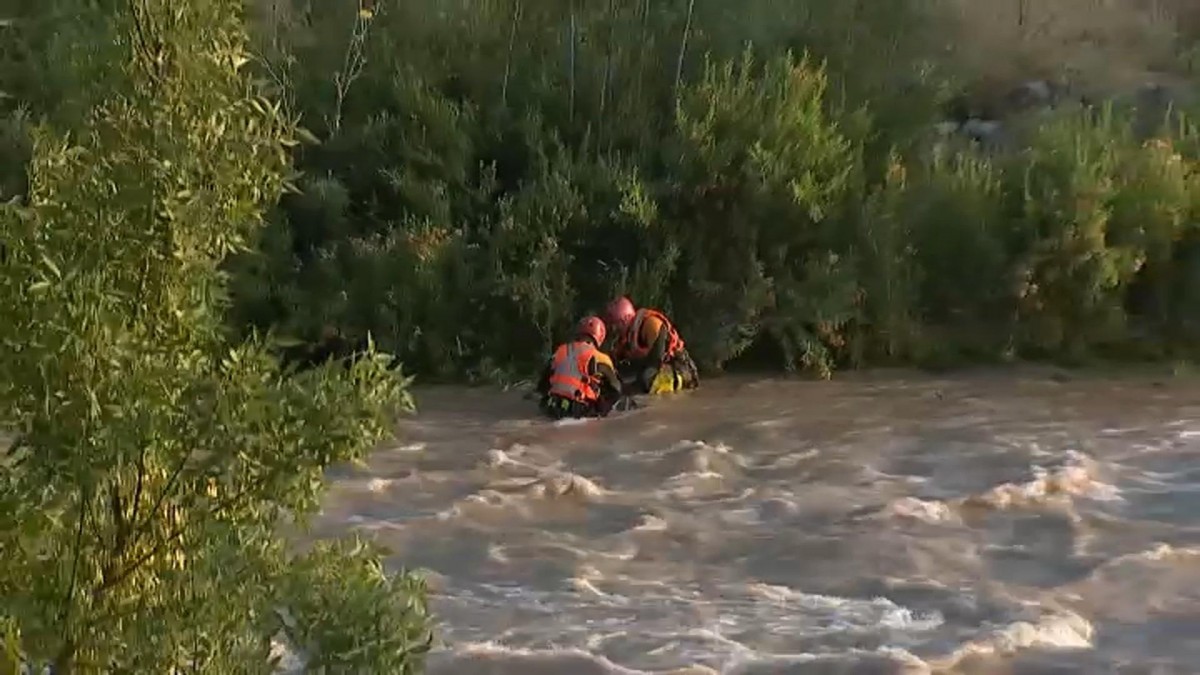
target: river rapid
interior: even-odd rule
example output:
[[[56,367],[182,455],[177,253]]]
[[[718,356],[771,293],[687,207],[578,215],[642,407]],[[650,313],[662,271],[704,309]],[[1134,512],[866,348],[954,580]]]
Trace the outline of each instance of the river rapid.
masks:
[[[315,529],[317,537],[359,529],[395,550],[392,564],[428,569],[442,645],[431,659],[430,675],[501,675],[788,675],[818,673],[1200,673],[1200,380],[1128,376],[1064,378],[1024,371],[935,377],[892,373],[852,374],[827,382],[726,378],[706,382],[704,388],[601,421],[543,422],[520,394],[484,389],[442,388],[418,390],[419,414],[403,424],[399,443],[374,453],[367,469],[338,471]]]

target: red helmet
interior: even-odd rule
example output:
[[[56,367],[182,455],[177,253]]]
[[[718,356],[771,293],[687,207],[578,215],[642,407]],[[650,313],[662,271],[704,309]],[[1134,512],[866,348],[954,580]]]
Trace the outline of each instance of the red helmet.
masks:
[[[588,316],[580,320],[576,328],[576,337],[588,337],[592,339],[597,346],[603,345],[607,332],[604,322],[597,317],[593,316]]]
[[[606,314],[609,322],[618,327],[622,327],[627,325],[633,321],[636,312],[633,303],[628,297],[622,296],[610,302],[607,307]]]

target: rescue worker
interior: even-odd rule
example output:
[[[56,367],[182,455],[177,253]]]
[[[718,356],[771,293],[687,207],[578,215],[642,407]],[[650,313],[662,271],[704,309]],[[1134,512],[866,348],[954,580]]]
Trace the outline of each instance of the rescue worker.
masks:
[[[611,358],[599,349],[605,340],[607,331],[604,322],[596,316],[586,316],[576,327],[574,340],[561,345],[556,349],[539,379],[537,390],[541,395],[541,409],[548,415],[557,419],[565,417],[605,417],[622,398],[622,387]]]
[[[620,362],[628,362],[641,389],[648,393],[655,394],[696,388],[699,384],[698,371],[675,328],[663,313],[649,308],[636,309],[629,298],[622,296],[608,303],[606,315],[616,337],[612,355]]]

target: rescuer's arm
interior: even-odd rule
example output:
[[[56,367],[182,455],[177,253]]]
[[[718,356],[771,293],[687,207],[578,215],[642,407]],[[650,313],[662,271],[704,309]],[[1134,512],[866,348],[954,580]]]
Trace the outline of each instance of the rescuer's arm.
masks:
[[[670,330],[666,324],[659,323],[657,333],[647,359],[646,366],[658,366],[664,363],[667,349],[669,344]]]
[[[553,370],[552,367],[552,359],[548,359],[540,376],[537,382],[537,392],[544,396],[549,392],[550,384],[549,380]]]
[[[603,397],[614,401],[622,396],[622,385],[619,377],[611,362],[597,360],[596,367],[596,373],[599,377]]]
[[[642,386],[647,392],[651,390],[653,381],[663,365],[670,337],[670,329],[668,325],[654,317],[649,317],[643,326],[643,339],[651,345],[646,357],[637,364],[637,376]]]

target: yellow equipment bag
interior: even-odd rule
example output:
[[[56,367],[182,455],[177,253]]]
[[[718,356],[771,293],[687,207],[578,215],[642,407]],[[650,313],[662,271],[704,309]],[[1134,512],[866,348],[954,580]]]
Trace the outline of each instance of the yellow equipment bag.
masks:
[[[681,390],[683,384],[681,376],[677,374],[672,366],[665,365],[660,368],[651,385],[649,393],[652,395],[656,395],[675,392]]]

